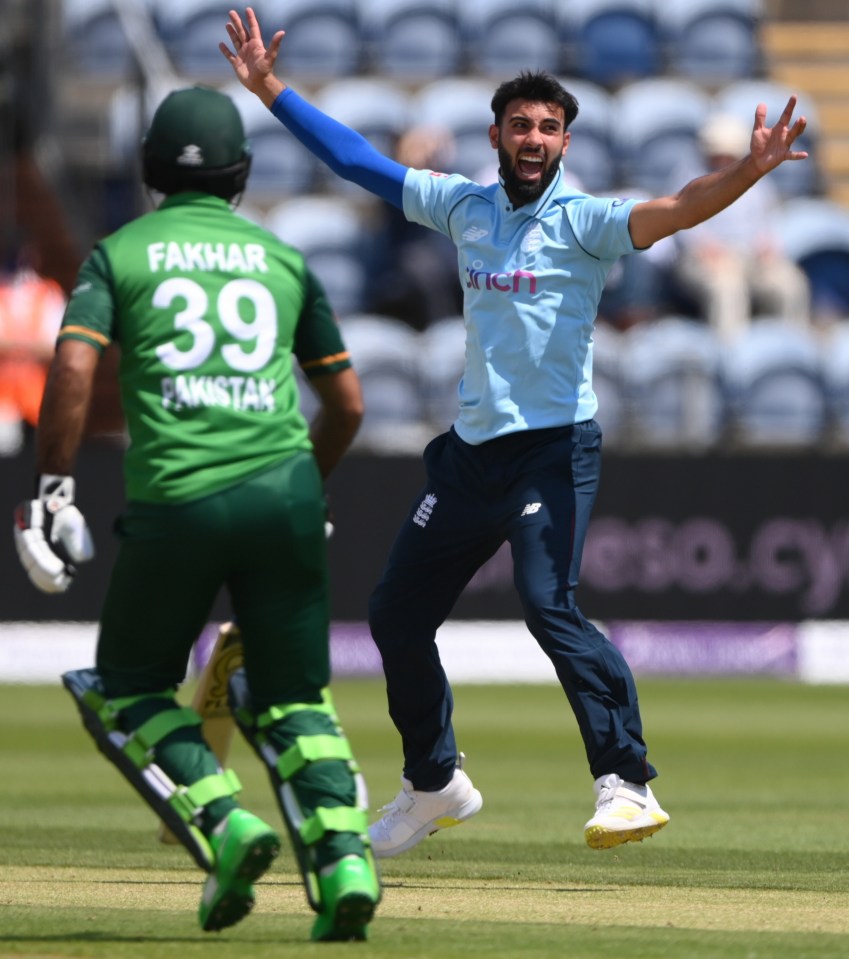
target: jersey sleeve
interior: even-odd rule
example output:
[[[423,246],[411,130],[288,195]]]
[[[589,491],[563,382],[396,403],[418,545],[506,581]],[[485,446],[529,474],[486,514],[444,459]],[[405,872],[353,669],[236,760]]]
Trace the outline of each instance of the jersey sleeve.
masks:
[[[81,340],[91,345],[101,352],[112,342],[113,336],[115,307],[111,269],[108,258],[102,248],[97,245],[83,264],[65,310],[58,336],[58,342],[67,339]]]
[[[458,174],[449,175],[428,170],[418,170],[410,169],[404,181],[403,196],[403,211],[407,219],[450,236],[450,217],[453,210],[463,197],[482,188]]]
[[[309,379],[325,374],[339,372],[352,366],[350,356],[345,346],[331,307],[321,283],[310,270],[306,268],[304,277],[305,285],[305,302],[295,333],[293,351],[305,375]]]
[[[584,196],[578,201],[572,201],[566,205],[566,214],[576,238],[581,247],[593,256],[602,260],[612,260],[636,250],[632,241],[629,230],[629,219],[632,208],[638,201],[634,199],[618,199]]]

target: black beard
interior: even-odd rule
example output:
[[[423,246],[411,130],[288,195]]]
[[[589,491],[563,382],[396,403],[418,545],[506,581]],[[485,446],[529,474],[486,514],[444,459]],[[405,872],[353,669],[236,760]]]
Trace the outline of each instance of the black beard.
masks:
[[[525,180],[519,179],[515,172],[515,166],[511,164],[510,158],[506,151],[499,145],[497,152],[499,160],[500,171],[504,182],[504,187],[514,206],[521,206],[539,199],[546,191],[555,177],[560,161],[553,162],[544,168],[542,176],[536,183],[530,183]]]

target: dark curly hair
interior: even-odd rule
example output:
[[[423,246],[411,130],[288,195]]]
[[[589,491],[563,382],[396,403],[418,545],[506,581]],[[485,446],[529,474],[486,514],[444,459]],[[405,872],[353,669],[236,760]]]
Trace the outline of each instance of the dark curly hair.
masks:
[[[500,85],[492,96],[491,106],[494,116],[495,124],[500,126],[507,106],[512,100],[522,99],[538,103],[555,104],[561,107],[564,113],[564,129],[567,129],[578,114],[579,107],[577,99],[571,94],[549,73],[542,71],[535,72],[524,71],[515,78]]]

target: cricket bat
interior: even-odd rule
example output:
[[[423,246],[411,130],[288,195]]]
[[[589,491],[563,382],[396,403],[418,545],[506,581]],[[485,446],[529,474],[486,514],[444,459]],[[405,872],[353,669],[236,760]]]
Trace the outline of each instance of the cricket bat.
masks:
[[[235,729],[235,725],[228,702],[228,682],[234,671],[243,664],[243,649],[240,631],[234,623],[228,622],[221,626],[208,660],[201,674],[191,705],[203,719],[202,732],[206,741],[215,754],[221,766],[225,766]],[[161,822],[158,833],[159,841],[172,845],[179,841],[165,824]]]

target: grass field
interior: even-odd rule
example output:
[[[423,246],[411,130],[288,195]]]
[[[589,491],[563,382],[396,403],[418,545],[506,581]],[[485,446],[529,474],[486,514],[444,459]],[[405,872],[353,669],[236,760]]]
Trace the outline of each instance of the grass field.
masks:
[[[560,690],[553,686],[456,687],[456,727],[469,772],[485,797],[484,811],[467,825],[437,834],[407,855],[383,863],[385,895],[367,944],[309,944],[311,919],[288,847],[258,888],[256,910],[244,922],[219,934],[201,934],[195,917],[202,876],[183,850],[157,844],[153,816],[84,734],[70,697],[58,687],[0,686],[0,956],[219,959],[367,956],[377,959],[519,959],[613,957],[620,959],[765,959],[849,956],[849,721],[849,690],[773,681],[641,681],[641,698],[652,759],[661,771],[655,790],[673,821],[652,840],[603,853],[587,849],[581,830],[592,809],[591,784],[573,719]],[[336,703],[368,779],[374,807],[396,794],[400,772],[397,737],[386,716],[382,686],[369,680],[336,683]],[[248,806],[279,824],[265,773],[240,741],[232,755]]]

